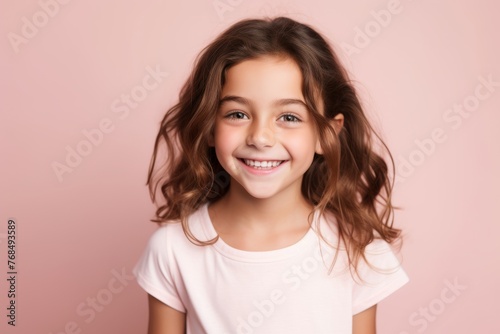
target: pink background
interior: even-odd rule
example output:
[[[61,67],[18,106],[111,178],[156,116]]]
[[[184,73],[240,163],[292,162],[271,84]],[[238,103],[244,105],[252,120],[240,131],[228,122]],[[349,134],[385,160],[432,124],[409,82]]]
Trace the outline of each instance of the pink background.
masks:
[[[0,109],[1,163],[0,186],[0,329],[1,333],[145,333],[147,317],[146,295],[129,276],[155,225],[149,221],[154,212],[144,184],[155,135],[162,115],[175,100],[197,53],[225,27],[247,16],[284,14],[314,25],[335,43],[336,48],[358,84],[366,109],[392,150],[401,174],[394,195],[395,204],[404,208],[396,213],[397,226],[404,228],[406,239],[401,257],[412,282],[379,305],[379,333],[500,333],[498,314],[499,245],[500,159],[498,155],[500,87],[480,88],[481,100],[473,98],[480,77],[500,83],[498,3],[490,0],[400,1],[394,10],[393,1],[281,1],[219,0],[229,6],[225,13],[216,13],[213,1],[69,1],[62,5],[54,0],[2,2],[0,26]],[[6,326],[7,220],[14,217],[18,225],[17,266],[18,274],[17,327]],[[54,162],[65,164],[68,147],[88,153],[73,169],[58,178],[52,166]],[[149,68],[167,72],[150,92],[140,88]],[[108,123],[108,133],[95,137],[95,145],[85,147],[83,131],[98,128],[101,122]],[[138,104],[125,115],[125,105],[115,100],[134,91]],[[392,8],[390,22],[377,23],[372,11],[378,12]],[[465,118],[449,112],[450,107],[471,103]],[[17,46],[8,41],[13,35],[23,36],[30,36]],[[35,31],[22,27],[35,20],[39,26]],[[341,47],[348,44],[359,49],[356,54]],[[364,45],[359,31],[369,32]],[[43,6],[52,15],[43,15]],[[439,133],[431,143],[432,132]],[[460,286],[449,291],[449,284]]]

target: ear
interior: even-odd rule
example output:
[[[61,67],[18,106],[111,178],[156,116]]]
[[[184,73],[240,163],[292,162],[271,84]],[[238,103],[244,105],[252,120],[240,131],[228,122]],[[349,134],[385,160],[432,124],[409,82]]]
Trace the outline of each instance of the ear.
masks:
[[[337,133],[340,133],[343,127],[344,122],[344,118],[343,114],[339,113],[332,119],[330,121],[331,126],[335,129]],[[323,149],[322,149],[320,141],[318,137],[316,144],[315,152],[318,154],[322,155],[323,153]]]
[[[337,133],[340,133],[343,127],[344,121],[344,115],[340,113],[339,112],[331,121],[330,119],[330,124],[335,128]]]
[[[323,150],[321,146],[321,143],[319,139],[317,139],[316,142],[315,153],[321,155],[323,154]]]

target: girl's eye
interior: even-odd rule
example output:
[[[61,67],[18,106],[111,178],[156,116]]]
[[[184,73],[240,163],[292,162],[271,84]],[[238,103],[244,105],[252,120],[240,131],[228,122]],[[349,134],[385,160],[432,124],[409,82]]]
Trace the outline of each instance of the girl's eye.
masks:
[[[242,112],[238,111],[234,112],[233,112],[225,116],[226,118],[233,119],[243,119],[247,116]]]
[[[301,120],[297,117],[294,115],[290,114],[286,114],[279,117],[282,119],[286,122],[301,122]]]

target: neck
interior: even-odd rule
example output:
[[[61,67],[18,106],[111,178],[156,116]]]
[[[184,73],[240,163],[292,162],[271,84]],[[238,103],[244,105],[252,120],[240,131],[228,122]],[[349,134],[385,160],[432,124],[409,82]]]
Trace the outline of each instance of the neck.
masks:
[[[313,205],[308,202],[302,195],[300,189],[294,189],[269,198],[262,199],[253,197],[241,189],[237,189],[239,185],[235,185],[230,188],[225,196],[220,199],[219,207],[227,213],[232,218],[233,224],[237,224],[251,230],[278,230],[294,228],[305,223],[304,218],[308,216],[313,209]]]

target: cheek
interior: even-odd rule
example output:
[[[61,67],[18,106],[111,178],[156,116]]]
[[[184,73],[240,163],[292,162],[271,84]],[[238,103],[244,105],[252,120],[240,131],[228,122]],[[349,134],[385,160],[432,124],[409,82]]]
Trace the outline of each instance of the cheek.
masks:
[[[285,140],[289,149],[290,153],[298,158],[302,158],[303,159],[314,155],[316,147],[316,142],[312,135],[305,133],[301,133],[303,134],[298,134],[291,136]]]
[[[238,133],[235,131],[223,126],[219,126],[214,129],[214,137],[215,149],[220,152],[225,152],[230,151],[237,145],[238,141]]]

